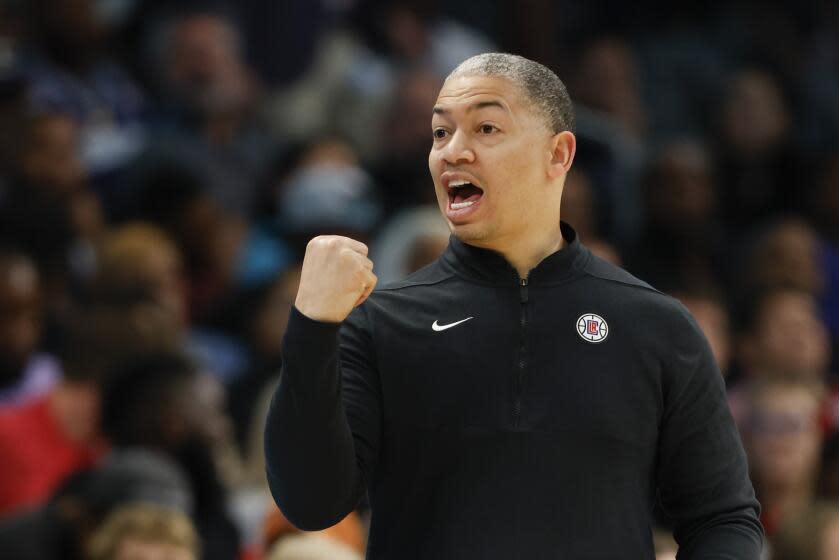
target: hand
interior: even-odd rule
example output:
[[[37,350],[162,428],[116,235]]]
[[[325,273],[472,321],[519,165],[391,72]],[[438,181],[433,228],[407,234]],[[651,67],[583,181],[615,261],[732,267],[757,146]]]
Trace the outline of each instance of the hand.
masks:
[[[314,320],[330,322],[342,322],[354,308],[367,299],[377,283],[377,278],[372,271],[374,263],[367,257],[368,249],[366,245],[350,238],[339,236],[318,236],[309,241],[306,248],[295,306],[302,314]]]

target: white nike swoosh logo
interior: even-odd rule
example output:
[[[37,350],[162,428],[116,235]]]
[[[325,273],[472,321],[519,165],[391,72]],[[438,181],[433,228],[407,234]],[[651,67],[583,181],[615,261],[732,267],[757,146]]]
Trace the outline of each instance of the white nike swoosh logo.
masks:
[[[434,323],[432,325],[432,329],[437,332],[445,330],[451,328],[471,319],[475,317],[469,317],[459,321],[445,325],[439,325],[435,319]]]

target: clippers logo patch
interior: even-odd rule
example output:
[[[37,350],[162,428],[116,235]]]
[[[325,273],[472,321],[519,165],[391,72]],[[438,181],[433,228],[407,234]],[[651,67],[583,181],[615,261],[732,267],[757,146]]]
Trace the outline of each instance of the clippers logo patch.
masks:
[[[585,340],[592,343],[599,343],[606,339],[609,333],[609,329],[605,320],[598,315],[589,313],[581,316],[578,320],[576,325],[578,334]]]

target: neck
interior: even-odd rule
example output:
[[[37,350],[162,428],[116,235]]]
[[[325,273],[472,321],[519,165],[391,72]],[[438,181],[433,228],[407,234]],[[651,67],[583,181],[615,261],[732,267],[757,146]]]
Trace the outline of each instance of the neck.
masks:
[[[520,278],[527,278],[531,270],[537,266],[543,259],[564,247],[565,243],[560,230],[559,219],[554,227],[535,231],[528,235],[519,235],[509,243],[495,249],[499,253],[516,269]]]

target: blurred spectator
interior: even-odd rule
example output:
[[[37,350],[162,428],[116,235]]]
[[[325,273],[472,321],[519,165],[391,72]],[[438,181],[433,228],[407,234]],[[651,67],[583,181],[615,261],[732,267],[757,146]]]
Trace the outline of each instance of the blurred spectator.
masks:
[[[613,242],[621,244],[621,248],[632,246],[639,234],[641,225],[641,198],[638,185],[645,148],[642,141],[645,134],[646,120],[640,98],[640,81],[639,70],[630,44],[622,38],[605,36],[592,39],[583,46],[576,69],[567,81],[575,106],[578,147],[575,159],[575,167],[586,172],[596,193],[602,235]]]
[[[224,390],[213,377],[197,370],[193,364],[178,354],[151,354],[124,364],[114,373],[106,387],[103,397],[102,420],[103,431],[115,448],[142,447],[161,452],[172,458],[187,475],[195,501],[194,520],[203,544],[202,559],[207,560],[234,560],[239,554],[239,534],[227,511],[227,493],[216,459],[232,444],[229,421],[224,412]]]
[[[24,560],[87,560],[85,552],[92,533],[111,511],[125,504],[155,504],[170,509],[187,513],[191,510],[192,498],[181,472],[170,461],[159,455],[138,449],[124,452],[112,453],[96,468],[75,473],[65,480],[44,506],[21,513],[11,518],[0,520],[0,557]]]
[[[179,250],[162,230],[148,223],[130,222],[112,230],[104,239],[100,248],[99,265],[91,296],[92,301],[108,306],[122,306],[146,303],[158,306],[178,328],[178,341],[212,372],[224,379],[233,379],[243,371],[247,360],[245,350],[234,340],[214,330],[194,327],[189,324],[188,291]]]
[[[717,293],[710,290],[688,290],[674,293],[674,297],[680,300],[695,318],[710,345],[712,351],[723,376],[727,376],[731,353],[731,330],[728,310]]]
[[[250,356],[248,371],[232,383],[229,389],[229,409],[235,427],[236,439],[246,458],[256,450],[249,447],[248,435],[255,419],[259,396],[266,390],[266,386],[276,380],[279,374],[281,363],[281,341],[284,335],[289,315],[295,299],[300,276],[300,265],[289,268],[272,282],[254,292],[246,302],[243,323]],[[265,475],[263,463],[253,474],[263,480]],[[258,444],[260,455],[262,445],[260,437]]]
[[[21,254],[0,252],[0,408],[10,405],[20,405],[49,391],[60,378],[60,367],[55,358],[45,353],[39,352],[42,326],[42,296],[39,275],[33,263]]]
[[[199,544],[197,535],[190,519],[181,512],[153,505],[137,504],[124,506],[111,513],[93,535],[90,542],[88,560],[198,560]]]
[[[349,29],[341,26],[325,34],[311,68],[300,80],[274,97],[270,107],[270,117],[277,131],[295,141],[331,134],[339,134],[349,140],[365,161],[377,161],[383,144],[379,136],[369,132],[383,130],[383,123],[387,118],[386,108],[393,103],[403,76],[411,80],[416,75],[412,72],[402,73],[405,69],[422,68],[442,79],[462,61],[472,55],[493,50],[492,42],[475,30],[446,17],[438,1],[398,0],[362,0],[353,6]]]
[[[374,263],[379,285],[384,285],[404,278],[428,264],[440,256],[448,244],[450,233],[449,229],[436,205],[430,206],[409,208],[398,213],[385,224],[374,240],[371,249],[371,257]]]
[[[171,324],[153,308],[136,307],[123,310],[95,309],[78,315],[65,333],[63,348],[60,355],[64,376],[50,391],[21,405],[0,410],[0,516],[24,507],[38,505],[50,495],[63,478],[75,471],[92,466],[103,454],[106,446],[100,435],[100,384],[108,371],[117,360],[133,358],[149,351],[170,348],[176,336]]]
[[[139,217],[161,227],[180,250],[187,289],[189,321],[194,324],[214,325],[230,303],[230,297],[239,279],[245,275],[242,269],[247,260],[250,239],[252,235],[246,222],[229,212],[210,195],[197,175],[177,164],[171,163],[150,169],[144,179],[137,210]],[[269,268],[276,272],[284,266],[282,248],[274,247],[276,261],[269,263]]]
[[[768,536],[772,536],[783,522],[806,510],[814,500],[819,469],[823,432],[820,422],[820,414],[825,390],[818,381],[775,377],[755,381],[750,389],[748,399],[748,415],[743,430],[744,443],[748,452],[752,481],[762,506],[761,520]]]
[[[126,306],[142,302],[154,303],[171,316],[175,324],[184,324],[187,320],[186,298],[180,254],[174,245],[162,231],[151,225],[140,223],[129,223],[109,232],[101,244],[96,275],[90,296],[98,303],[111,306]]]
[[[799,187],[802,177],[806,177],[800,155],[790,137],[791,121],[792,117],[787,102],[775,77],[762,70],[747,68],[734,74],[727,85],[725,96],[719,109],[719,138],[716,142],[719,165],[719,190],[725,225],[730,235],[745,231],[778,214],[800,208],[805,189]]]
[[[365,243],[383,215],[379,192],[371,176],[361,165],[359,157],[349,144],[337,139],[324,139],[314,142],[302,151],[296,163],[280,184],[276,186],[277,222],[294,249],[302,257],[307,241],[316,235],[325,233],[350,236]]]
[[[28,114],[23,120],[7,189],[0,201],[0,242],[21,248],[35,259],[43,276],[47,308],[54,313],[65,307],[71,283],[87,280],[93,266],[93,247],[104,229],[104,219],[98,199],[88,188],[86,168],[79,158],[79,128],[67,114],[59,113]]]
[[[374,169],[377,182],[381,185],[386,206],[390,211],[419,204],[436,204],[433,183],[429,174],[427,160],[431,141],[429,117],[429,108],[434,106],[442,81],[440,77],[427,69],[417,68],[405,71],[400,75],[394,96],[390,101],[378,138],[380,144],[377,148],[377,158]]]
[[[347,546],[328,537],[315,534],[296,534],[280,539],[266,555],[266,560],[362,560],[364,555]]]
[[[767,228],[758,238],[752,250],[748,265],[748,271],[743,274],[743,280],[748,289],[758,287],[790,286],[809,293],[819,299],[825,288],[825,276],[821,257],[822,251],[822,244],[814,228],[799,218],[789,218],[781,221]]]
[[[826,158],[811,200],[811,215],[823,239],[819,260],[822,264],[824,287],[822,298],[822,307],[824,318],[833,338],[833,371],[839,371],[839,149]]]
[[[827,331],[820,317],[816,301],[810,293],[796,288],[777,287],[757,291],[749,296],[749,303],[740,313],[741,326],[737,354],[745,375],[750,378],[775,375],[823,380],[827,372],[829,353]]]
[[[797,516],[783,523],[772,543],[772,560],[839,560],[839,506],[830,502],[823,502],[814,504]]]
[[[636,138],[642,138],[646,132],[646,117],[640,94],[641,81],[638,67],[632,47],[624,40],[617,37],[601,37],[593,40],[584,48],[579,63],[579,70],[572,82],[572,93],[576,102],[598,112],[608,115],[618,123],[624,133]]]
[[[339,522],[331,527],[318,532],[306,532],[296,529],[275,506],[267,517],[265,523],[265,548],[268,559],[297,559],[299,554],[304,558],[320,559],[345,558],[350,559],[363,558],[365,547],[365,539],[362,533],[362,525],[357,513],[352,512]],[[315,537],[310,542],[298,537]],[[284,544],[284,543],[299,543],[299,545]]]
[[[122,168],[143,147],[145,101],[143,92],[117,60],[112,59],[112,28],[98,9],[100,3],[95,0],[36,0],[25,3],[32,31],[28,57],[24,57],[24,70],[29,82],[32,102],[37,109],[69,114],[82,130],[82,159],[93,175],[98,177]]]
[[[712,164],[704,147],[693,139],[666,143],[650,160],[644,179],[644,196],[646,215],[646,226],[630,261],[630,269],[640,277],[660,289],[668,291],[681,288],[689,283],[717,284],[722,275],[721,267],[723,239],[718,221]]]
[[[209,9],[176,14],[160,24],[161,32],[156,35],[154,67],[157,71],[164,104],[164,115],[143,159],[155,162],[162,159],[176,161],[198,175],[209,193],[218,205],[240,218],[249,216],[253,212],[258,181],[268,161],[276,150],[276,143],[258,115],[259,89],[255,76],[245,62],[241,35],[236,23],[225,11]]]

